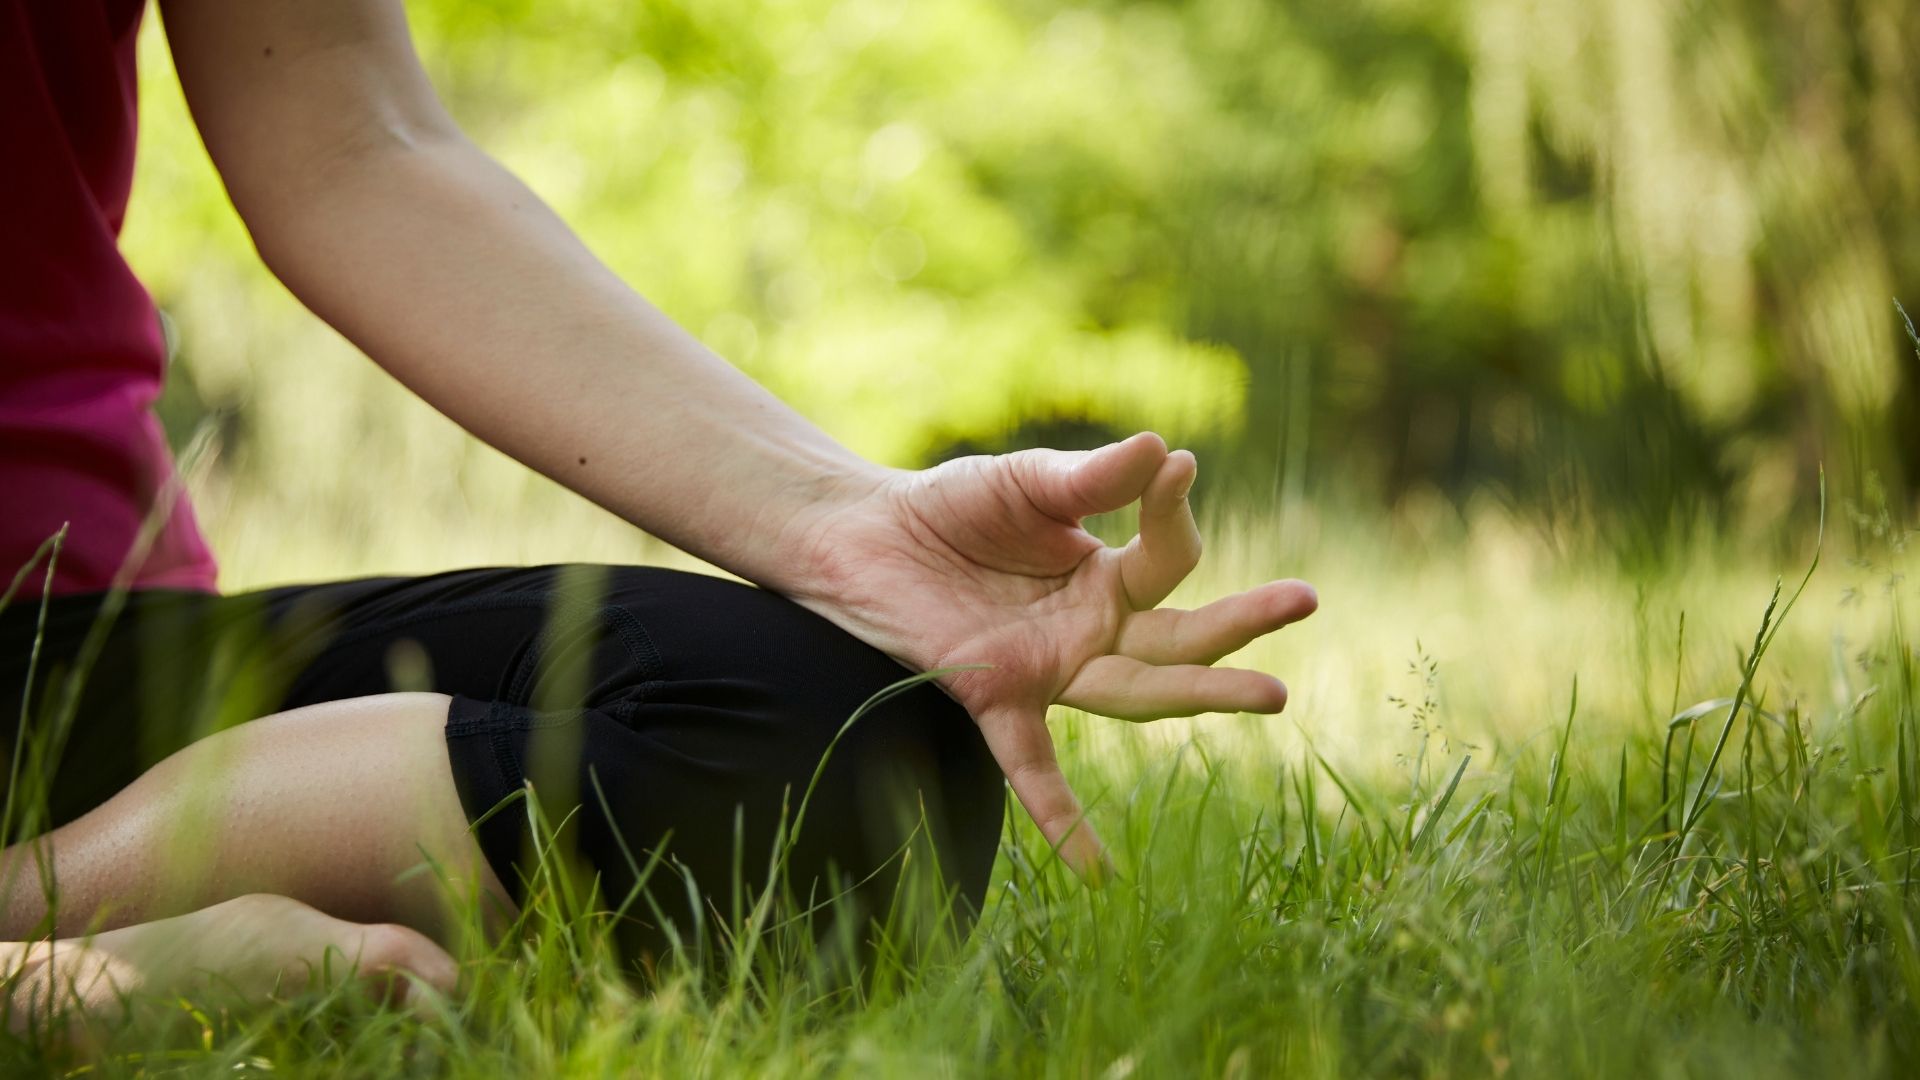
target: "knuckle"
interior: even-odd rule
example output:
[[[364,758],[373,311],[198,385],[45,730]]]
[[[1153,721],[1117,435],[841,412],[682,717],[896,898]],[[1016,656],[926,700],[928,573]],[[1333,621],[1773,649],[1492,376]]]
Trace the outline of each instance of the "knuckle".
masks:
[[[1017,786],[1028,785],[1038,780],[1046,780],[1058,775],[1057,765],[1051,755],[1034,755],[1015,762],[1006,770],[1009,781]]]
[[[419,950],[420,935],[409,928],[395,924],[376,924],[368,927],[362,936],[359,965],[363,971],[378,971],[409,967],[412,959]]]
[[[1062,840],[1080,825],[1083,816],[1077,808],[1073,810],[1061,810],[1050,813],[1036,821],[1043,834],[1056,842]]]
[[[1187,626],[1182,622],[1175,622],[1170,627],[1167,636],[1167,655],[1175,657],[1198,654],[1207,643],[1203,637],[1197,636],[1193,628]]]

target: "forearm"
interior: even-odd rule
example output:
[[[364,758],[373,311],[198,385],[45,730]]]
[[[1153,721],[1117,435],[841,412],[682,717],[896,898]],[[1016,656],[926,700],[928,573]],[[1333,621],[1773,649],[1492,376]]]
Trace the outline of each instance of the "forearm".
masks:
[[[609,271],[533,193],[464,138],[451,134],[360,150],[304,183],[251,199],[235,191],[265,260],[301,300],[414,391],[476,435],[659,537],[750,580],[790,589],[800,568],[792,543],[817,516],[875,484],[882,470],[858,458],[686,333]]]

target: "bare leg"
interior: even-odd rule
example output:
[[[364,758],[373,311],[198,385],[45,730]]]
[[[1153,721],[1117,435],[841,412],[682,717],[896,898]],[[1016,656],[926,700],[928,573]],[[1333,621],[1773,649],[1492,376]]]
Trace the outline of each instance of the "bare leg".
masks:
[[[387,694],[315,705],[263,718],[204,739],[159,764],[100,807],[31,844],[43,845],[57,887],[56,934],[67,937],[179,915],[248,894],[278,894],[355,923],[400,923],[446,942],[455,927],[447,887],[422,865],[432,859],[445,873],[455,893],[477,894],[494,913],[511,913],[513,905],[472,838],[453,783],[444,738],[448,698],[435,694]],[[36,931],[48,909],[29,843],[0,852],[0,938],[19,939]]]

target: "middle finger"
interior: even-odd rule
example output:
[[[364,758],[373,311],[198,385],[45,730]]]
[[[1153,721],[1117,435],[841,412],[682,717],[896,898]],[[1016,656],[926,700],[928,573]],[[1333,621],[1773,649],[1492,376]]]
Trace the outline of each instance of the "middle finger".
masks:
[[[1132,614],[1124,621],[1114,652],[1152,664],[1211,664],[1263,635],[1309,616],[1317,607],[1317,594],[1309,584],[1294,579],[1270,583],[1214,602],[1194,610],[1159,609]]]

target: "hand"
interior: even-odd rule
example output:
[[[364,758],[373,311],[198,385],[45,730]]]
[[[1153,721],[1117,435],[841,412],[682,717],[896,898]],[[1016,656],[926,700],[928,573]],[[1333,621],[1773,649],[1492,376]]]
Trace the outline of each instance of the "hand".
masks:
[[[1062,856],[1084,879],[1098,883],[1107,869],[1104,853],[1059,765],[1044,718],[1053,702],[1134,722],[1209,712],[1278,713],[1288,700],[1285,685],[1265,673],[1210,665],[1256,638],[1312,614],[1318,598],[1303,581],[1276,581],[1190,611],[1155,608],[1197,564],[1202,545],[1187,499],[1197,468],[1191,452],[1169,450],[1159,435],[1144,433],[1093,451],[1034,450],[953,460],[924,471],[888,473],[862,495],[809,527],[800,549],[811,573],[795,599],[917,670],[987,664],[947,675],[940,682],[973,716],[1020,802]],[[1140,533],[1123,548],[1109,548],[1079,525],[1085,516],[1122,509],[1140,501]]]

